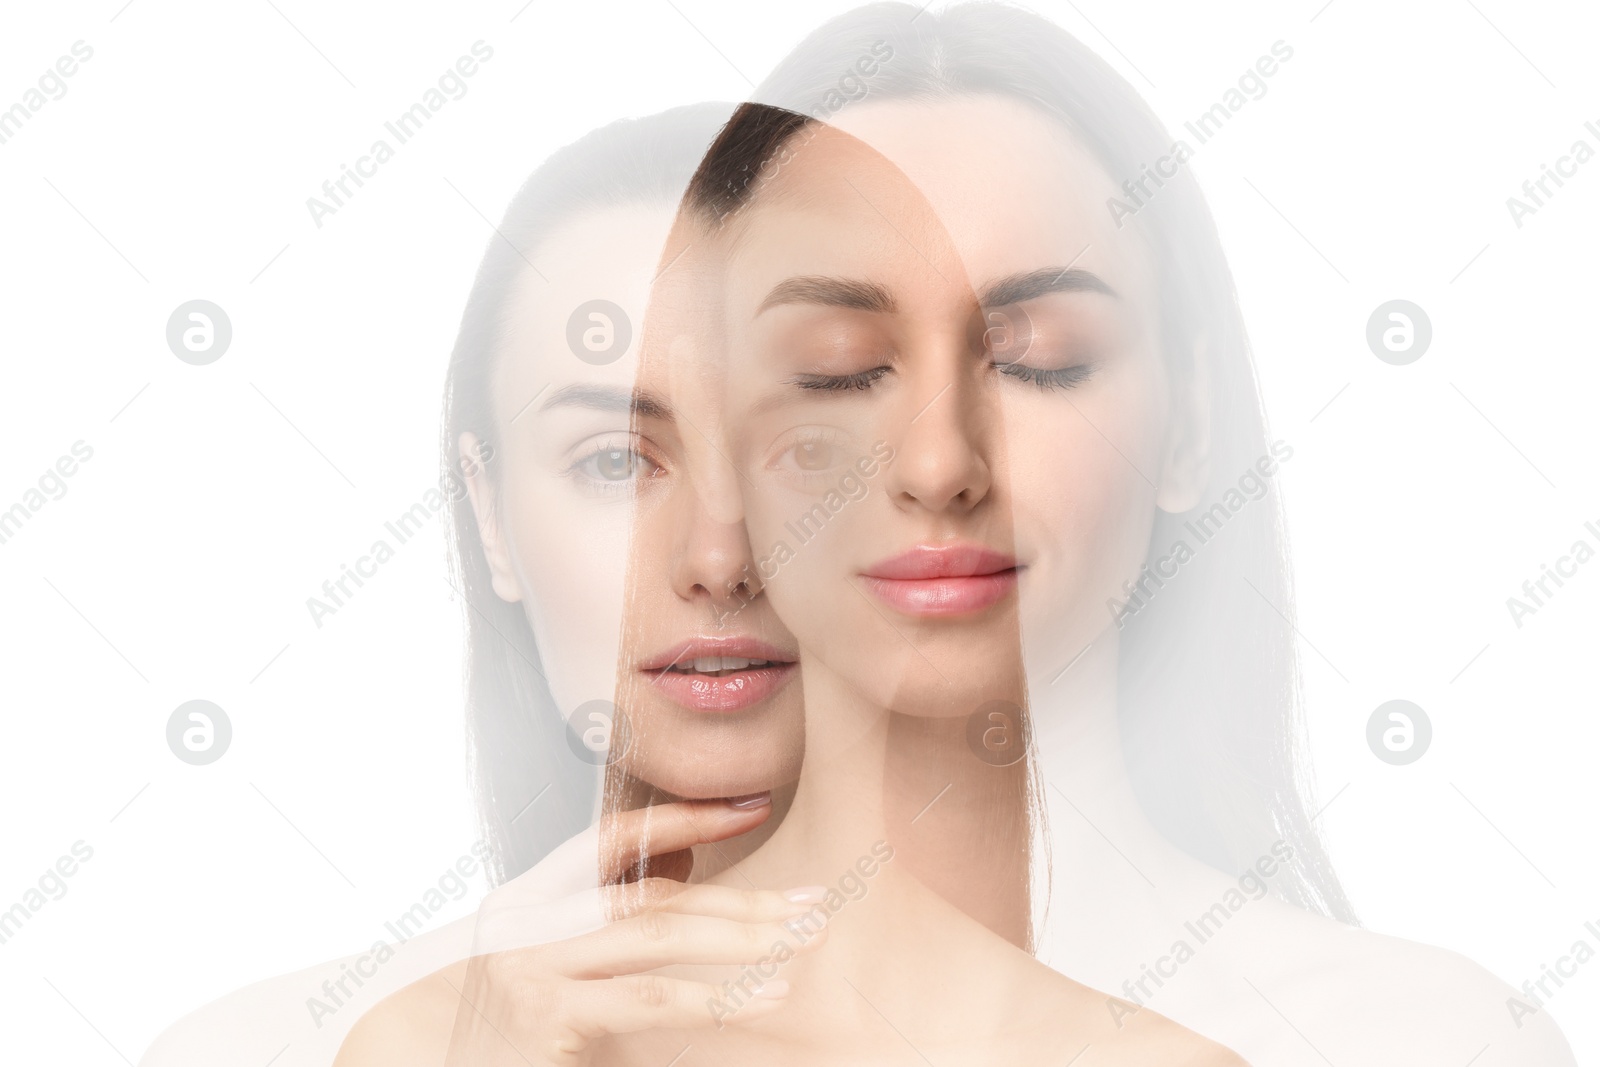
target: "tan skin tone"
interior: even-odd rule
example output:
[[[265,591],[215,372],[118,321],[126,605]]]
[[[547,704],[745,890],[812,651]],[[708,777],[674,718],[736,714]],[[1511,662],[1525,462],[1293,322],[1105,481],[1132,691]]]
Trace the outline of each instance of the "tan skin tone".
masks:
[[[933,797],[894,795],[914,775],[888,769],[903,761],[910,738],[967,755],[938,765],[954,774],[949,792],[986,798],[990,840],[1012,843],[1022,822],[1022,798],[995,787],[990,768],[964,750],[965,717],[988,701],[1023,696],[1017,595],[957,618],[894,617],[855,588],[865,567],[909,544],[961,539],[1012,554],[1032,568],[1045,553],[1016,523],[1018,484],[1035,473],[1011,461],[1026,444],[1032,384],[1004,382],[981,338],[984,308],[969,277],[973,262],[902,170],[856,139],[823,129],[797,152],[723,237],[729,453],[742,470],[747,522],[756,551],[793,536],[791,522],[880,441],[893,450],[870,493],[841,507],[769,580],[767,592],[801,643],[808,751],[794,805],[770,841],[718,883],[839,885],[889,841],[897,857],[874,865],[865,891],[832,909],[827,944],[781,965],[790,991],[780,1011],[693,1040],[698,1061],[712,1063],[1044,1062],[1088,1045],[1079,1063],[1238,1063],[1238,1057],[1149,1011],[1115,1026],[1101,994],[1041,966],[1002,932],[1026,920],[1025,873],[1000,849],[967,850],[973,839],[946,828],[942,840],[924,841],[903,813]],[[1103,404],[1117,407],[1119,379],[1130,397],[1141,398],[1139,334],[1107,313],[1095,341],[1095,360],[1121,360]],[[1112,542],[1149,517],[1123,499],[1140,495],[1117,482],[1079,520]],[[941,867],[958,869],[968,888],[1001,898],[988,926],[959,910],[917,876]],[[650,1034],[612,1039],[619,1063],[660,1063],[683,1048],[678,1035]],[[790,284],[795,278],[860,282],[886,297],[863,309],[859,295],[815,297],[827,286]],[[679,967],[665,973],[701,982],[731,977],[729,970]],[[1036,271],[1042,264],[1003,265],[1000,277]],[[876,374],[869,386],[816,386]],[[1161,407],[1139,404],[1162,436]],[[1028,358],[1064,358],[1039,344]],[[1033,315],[1043,331],[1050,308]],[[1061,421],[1040,411],[1041,427]]]

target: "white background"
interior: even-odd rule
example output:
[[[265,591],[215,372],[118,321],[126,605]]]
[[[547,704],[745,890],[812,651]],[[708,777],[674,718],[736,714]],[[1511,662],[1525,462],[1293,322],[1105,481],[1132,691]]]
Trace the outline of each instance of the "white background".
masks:
[[[472,843],[460,717],[460,624],[436,527],[415,538],[319,631],[304,604],[432,485],[443,366],[488,229],[520,182],[553,149],[612,119],[705,99],[738,100],[820,18],[850,5],[726,2],[362,4],[108,0],[87,5],[7,5],[0,34],[0,109],[13,103],[80,38],[95,49],[68,86],[1,149],[1,511],[82,438],[95,455],[0,553],[0,601],[5,604],[0,910],[10,906],[79,838],[95,855],[0,953],[7,1060],[131,1061],[177,1016],[240,985],[366,947]],[[1595,439],[1599,355],[1593,330],[1600,159],[1589,164],[1519,230],[1504,202],[1600,120],[1592,6],[1483,0],[1120,4],[1089,0],[1040,7],[1109,58],[1178,132],[1281,38],[1295,54],[1193,162],[1219,220],[1252,332],[1274,432],[1296,448],[1284,471],[1324,826],[1361,916],[1373,930],[1455,948],[1519,987],[1600,919],[1600,865],[1594,860],[1597,560],[1518,630],[1504,603],[1600,518]],[[480,38],[496,52],[453,100],[319,231],[304,204]],[[194,769],[171,756],[163,732],[174,707],[199,696],[225,707],[236,735],[222,762]],[[1366,749],[1365,722],[1377,704],[1398,696],[1425,707],[1436,736],[1420,763],[1391,768]],[[179,363],[164,343],[167,315],[192,298],[215,300],[232,317],[232,349],[207,368]],[[1365,347],[1366,317],[1397,296],[1421,304],[1433,321],[1432,349],[1415,365],[1388,366]],[[1550,1005],[1582,1061],[1600,1058],[1600,962],[1569,983]]]

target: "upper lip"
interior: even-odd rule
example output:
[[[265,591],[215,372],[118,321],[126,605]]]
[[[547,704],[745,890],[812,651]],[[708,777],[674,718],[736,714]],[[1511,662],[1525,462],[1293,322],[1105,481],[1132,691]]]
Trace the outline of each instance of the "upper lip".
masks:
[[[892,580],[922,580],[982,576],[1003,572],[1018,567],[1015,557],[980,545],[963,543],[919,544],[897,555],[869,566],[862,573],[868,577]]]
[[[766,642],[750,636],[729,635],[725,636],[697,636],[683,640],[638,663],[638,670],[658,670],[689,663],[698,658],[722,657],[751,660],[763,660],[781,664],[794,663],[794,655]]]

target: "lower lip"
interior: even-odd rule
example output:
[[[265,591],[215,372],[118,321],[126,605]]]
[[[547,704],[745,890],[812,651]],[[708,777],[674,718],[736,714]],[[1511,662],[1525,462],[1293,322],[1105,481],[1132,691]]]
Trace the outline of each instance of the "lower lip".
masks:
[[[794,674],[796,664],[789,664],[743,670],[721,677],[703,674],[662,670],[647,672],[653,676],[653,685],[669,699],[683,707],[695,711],[711,713],[730,713],[746,710],[768,699],[788,682]]]
[[[1006,598],[1016,588],[1018,571],[1014,568],[992,574],[922,579],[891,579],[862,575],[862,581],[867,589],[892,608],[907,615],[923,617],[953,617],[981,612]]]

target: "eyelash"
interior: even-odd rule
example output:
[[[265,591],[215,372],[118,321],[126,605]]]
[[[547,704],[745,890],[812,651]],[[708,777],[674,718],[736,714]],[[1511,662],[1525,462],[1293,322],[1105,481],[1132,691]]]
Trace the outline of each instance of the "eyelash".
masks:
[[[620,495],[634,492],[639,482],[653,478],[665,472],[665,468],[640,448],[627,441],[604,440],[587,449],[567,468],[566,475],[586,491],[604,495]],[[630,472],[633,476],[625,480],[612,480],[593,476],[582,469],[602,456],[618,452],[628,452],[633,459]]]
[[[1097,367],[1094,363],[1085,363],[1057,369],[1042,369],[1016,363],[1003,364],[993,363],[993,367],[1001,373],[1023,382],[1034,385],[1041,391],[1056,389],[1063,390],[1073,388],[1089,378]],[[835,376],[801,375],[792,380],[794,384],[805,390],[836,392],[861,391],[869,389],[890,371],[890,367],[882,366],[852,374]]]
[[[818,391],[845,391],[866,390],[891,371],[889,366],[881,366],[847,375],[830,376],[818,375],[800,375],[791,380],[794,384],[803,389]]]
[[[990,364],[1000,372],[1020,381],[1036,385],[1041,391],[1053,389],[1071,389],[1089,378],[1097,367],[1095,363],[1084,363],[1056,369],[1041,369],[1015,363],[1005,364]]]

